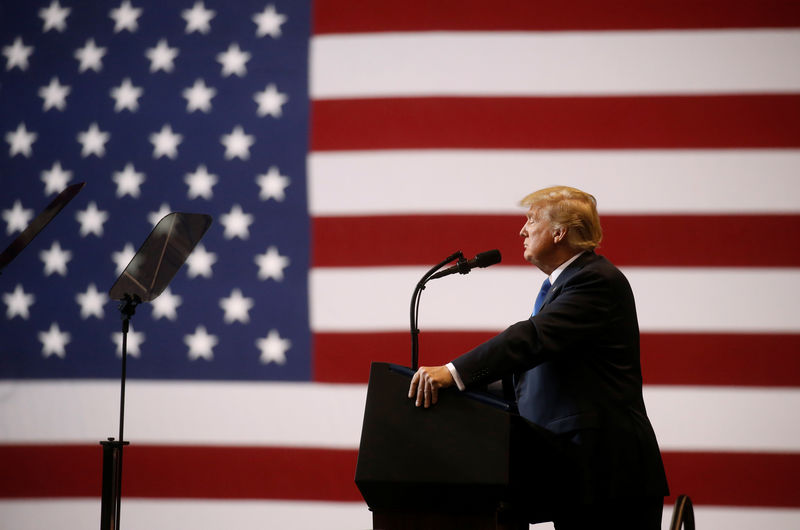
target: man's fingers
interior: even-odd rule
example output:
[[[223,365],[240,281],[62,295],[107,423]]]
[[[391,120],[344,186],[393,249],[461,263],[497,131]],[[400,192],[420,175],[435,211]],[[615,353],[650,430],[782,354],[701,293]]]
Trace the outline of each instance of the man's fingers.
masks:
[[[424,383],[424,378],[421,370],[418,370],[412,378],[412,382],[409,394],[409,398],[415,398],[415,404],[418,408],[422,404]]]
[[[435,381],[431,379],[427,379],[425,385],[425,407],[427,408],[434,405],[438,402],[438,392],[439,386]]]
[[[416,372],[413,376],[410,385],[408,394],[408,398],[413,398],[417,392],[417,388],[419,380],[419,372]]]

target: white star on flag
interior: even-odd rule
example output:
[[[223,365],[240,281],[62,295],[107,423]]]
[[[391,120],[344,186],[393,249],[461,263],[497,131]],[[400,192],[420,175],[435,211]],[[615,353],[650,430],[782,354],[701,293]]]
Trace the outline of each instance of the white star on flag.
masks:
[[[193,86],[183,90],[182,95],[187,101],[187,112],[191,113],[196,110],[200,110],[207,113],[211,110],[211,100],[217,93],[216,89],[206,86],[205,82],[201,79],[196,79]]]
[[[29,67],[28,59],[34,50],[33,46],[25,46],[21,38],[22,37],[17,37],[11,45],[4,46],[2,52],[7,59],[6,66],[7,71],[15,67],[16,67],[24,71]]]
[[[57,77],[53,77],[47,86],[43,86],[39,89],[38,94],[43,100],[43,111],[47,111],[53,107],[62,112],[66,107],[66,96],[70,93],[71,89],[69,86],[61,85]]]
[[[72,8],[65,7],[61,7],[57,0],[53,0],[49,7],[40,9],[38,13],[43,20],[44,23],[42,31],[45,33],[51,29],[55,29],[59,32],[63,32],[66,28],[66,19]]]
[[[122,273],[133,258],[135,256],[136,252],[132,244],[128,242],[121,251],[112,252],[112,260],[115,264],[116,276],[118,276]]]
[[[217,260],[216,253],[207,251],[201,242],[194,249],[190,255],[186,258],[187,270],[187,274],[190,279],[199,276],[206,278],[212,278],[212,266]]]
[[[142,332],[135,332],[131,323],[127,336],[126,353],[130,356],[136,358],[141,358],[141,346],[144,341],[145,343],[145,334]],[[123,336],[122,332],[116,332],[111,334],[111,340],[116,346],[116,356],[122,358],[122,348]]]
[[[137,20],[142,12],[142,8],[133,8],[129,0],[124,0],[119,7],[110,10],[109,15],[115,22],[114,32],[118,33],[124,30],[128,30],[132,33],[138,29],[138,24]]]
[[[177,307],[182,304],[182,297],[172,293],[171,288],[167,287],[158,297],[151,302],[152,308],[152,315],[153,319],[165,318],[172,321],[177,320]]]
[[[129,78],[125,78],[120,85],[111,89],[110,94],[115,101],[114,112],[120,112],[126,109],[134,113],[138,108],[138,98],[142,96],[143,88],[134,86]]]
[[[249,239],[249,225],[253,223],[254,219],[253,215],[245,213],[240,205],[234,204],[229,213],[220,215],[220,222],[224,227],[224,238],[231,239],[237,237],[241,239]]]
[[[6,319],[11,319],[18,316],[25,320],[29,319],[30,313],[29,308],[35,301],[35,296],[25,292],[21,284],[17,284],[13,292],[3,294],[3,300],[7,307],[6,312]]]
[[[154,212],[150,212],[147,217],[148,220],[154,228],[166,215],[172,212],[168,203],[162,203],[159,208],[159,210]]]
[[[210,30],[210,21],[216,15],[215,11],[205,8],[203,1],[197,1],[191,9],[186,9],[182,10],[181,15],[186,21],[186,26],[185,33],[189,34],[196,31],[202,34],[207,34]]]
[[[284,270],[290,263],[289,257],[280,255],[280,254],[275,246],[269,246],[265,253],[256,255],[254,261],[259,266],[258,278],[261,280],[272,278],[277,281],[282,281],[284,277]]]
[[[70,333],[61,331],[59,326],[56,322],[52,322],[48,331],[39,331],[38,338],[42,345],[42,353],[45,358],[55,355],[63,359],[66,355],[66,345],[71,341],[71,337]]]
[[[58,241],[54,241],[49,249],[40,251],[39,256],[44,264],[44,275],[47,276],[56,273],[62,276],[67,276],[67,264],[72,258],[72,252],[66,249],[62,249]]]
[[[122,171],[114,172],[111,179],[117,184],[116,196],[121,197],[125,195],[129,195],[134,198],[138,198],[141,193],[140,187],[145,180],[145,174],[136,171],[132,163],[127,163]]]
[[[90,125],[89,130],[77,134],[77,141],[82,144],[81,157],[85,158],[92,155],[102,158],[105,154],[105,143],[109,141],[110,137],[110,133],[99,130],[99,125],[95,122]]]
[[[224,311],[224,322],[229,324],[237,321],[245,324],[249,322],[249,310],[253,307],[254,303],[253,298],[244,297],[240,289],[234,288],[231,292],[230,296],[225,298],[220,299],[220,306]]]
[[[79,232],[81,237],[85,237],[91,233],[99,237],[103,237],[103,226],[109,217],[109,213],[105,211],[99,210],[95,201],[91,201],[84,210],[80,210],[75,214],[76,220],[80,223],[80,228]]]
[[[165,124],[158,133],[153,133],[148,137],[154,148],[153,153],[153,157],[157,159],[164,156],[174,160],[177,156],[177,146],[182,142],[183,136],[173,132],[170,124]]]
[[[268,172],[257,176],[256,181],[260,189],[259,198],[265,201],[271,199],[281,202],[285,199],[285,188],[289,185],[290,181],[288,177],[281,175],[279,169],[275,166],[270,166]]]
[[[231,160],[238,157],[242,160],[249,159],[249,150],[255,141],[255,136],[246,134],[241,126],[236,125],[231,133],[222,135],[221,142],[225,147],[225,160]]]
[[[150,72],[153,73],[159,70],[162,70],[168,73],[173,71],[175,58],[179,53],[178,48],[170,48],[166,39],[160,39],[155,48],[148,48],[145,53],[145,56],[151,61]]]
[[[98,291],[94,283],[91,283],[85,292],[76,294],[76,301],[80,306],[80,312],[81,318],[85,320],[93,316],[99,319],[104,319],[104,304],[108,301],[108,297],[106,293]]]
[[[72,177],[72,171],[67,171],[63,169],[59,161],[55,161],[52,166],[51,169],[42,171],[41,179],[45,184],[45,189],[44,193],[46,196],[63,191],[67,186]]]
[[[250,52],[242,51],[237,43],[232,43],[225,52],[217,54],[217,61],[222,64],[222,69],[221,76],[227,77],[233,74],[243,78],[246,74],[246,63],[250,60],[251,56]]]
[[[189,347],[188,356],[189,360],[196,360],[202,358],[209,361],[213,360],[213,349],[219,342],[217,336],[208,333],[204,325],[198,325],[193,333],[184,336],[184,343]]]
[[[289,99],[286,94],[278,92],[275,83],[270,83],[263,91],[254,93],[254,99],[258,104],[257,114],[261,117],[268,115],[272,116],[276,118],[280,118],[282,114],[282,106]]]
[[[252,20],[257,24],[256,36],[261,37],[268,35],[276,39],[281,36],[281,25],[286,22],[287,18],[285,15],[276,12],[274,5],[270,4],[261,12],[253,15]]]
[[[271,329],[266,337],[257,339],[256,344],[261,353],[260,358],[260,363],[267,364],[273,362],[279,365],[286,364],[286,351],[291,348],[291,341],[287,339],[281,338],[277,330]]]
[[[2,215],[3,220],[7,223],[6,230],[6,234],[10,235],[17,231],[23,231],[34,217],[34,213],[33,209],[27,209],[23,208],[21,201],[16,199],[11,209],[3,210]]]
[[[32,151],[32,145],[36,140],[38,136],[36,132],[29,132],[26,127],[24,121],[18,125],[16,130],[12,132],[6,132],[5,139],[9,144],[9,156],[13,157],[17,154],[21,154],[27,158],[31,157]]]
[[[89,38],[83,48],[80,48],[75,51],[74,56],[80,63],[79,68],[79,72],[82,73],[90,69],[98,73],[102,68],[102,59],[105,54],[107,49],[103,47],[98,47],[95,43],[94,38]]]
[[[205,165],[201,163],[193,173],[187,173],[184,180],[188,187],[187,195],[189,199],[194,199],[200,197],[209,200],[213,198],[213,187],[218,181],[217,175],[209,173]]]

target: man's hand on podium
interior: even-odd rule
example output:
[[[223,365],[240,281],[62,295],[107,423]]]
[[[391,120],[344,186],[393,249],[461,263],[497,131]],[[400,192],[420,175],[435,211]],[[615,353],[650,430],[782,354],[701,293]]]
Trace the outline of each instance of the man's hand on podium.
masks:
[[[452,375],[446,366],[424,367],[419,368],[412,378],[408,395],[410,399],[417,398],[415,403],[417,407],[422,405],[426,408],[438,402],[438,389],[453,386],[455,382]]]

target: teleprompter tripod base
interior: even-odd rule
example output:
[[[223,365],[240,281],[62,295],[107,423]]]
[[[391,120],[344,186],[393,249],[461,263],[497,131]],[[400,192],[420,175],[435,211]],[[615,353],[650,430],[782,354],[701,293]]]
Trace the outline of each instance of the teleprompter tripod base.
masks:
[[[115,441],[112,437],[107,440],[99,442],[103,447],[102,490],[101,513],[101,530],[116,530],[119,529],[121,501],[122,463],[123,447],[130,444],[125,441]]]

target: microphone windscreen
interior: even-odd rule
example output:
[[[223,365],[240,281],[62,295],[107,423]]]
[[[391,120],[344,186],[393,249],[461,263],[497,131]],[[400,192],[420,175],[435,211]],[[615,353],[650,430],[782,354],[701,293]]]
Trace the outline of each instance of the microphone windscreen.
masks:
[[[490,266],[499,263],[501,260],[501,254],[499,250],[495,249],[480,253],[475,256],[475,266],[481,268]]]

